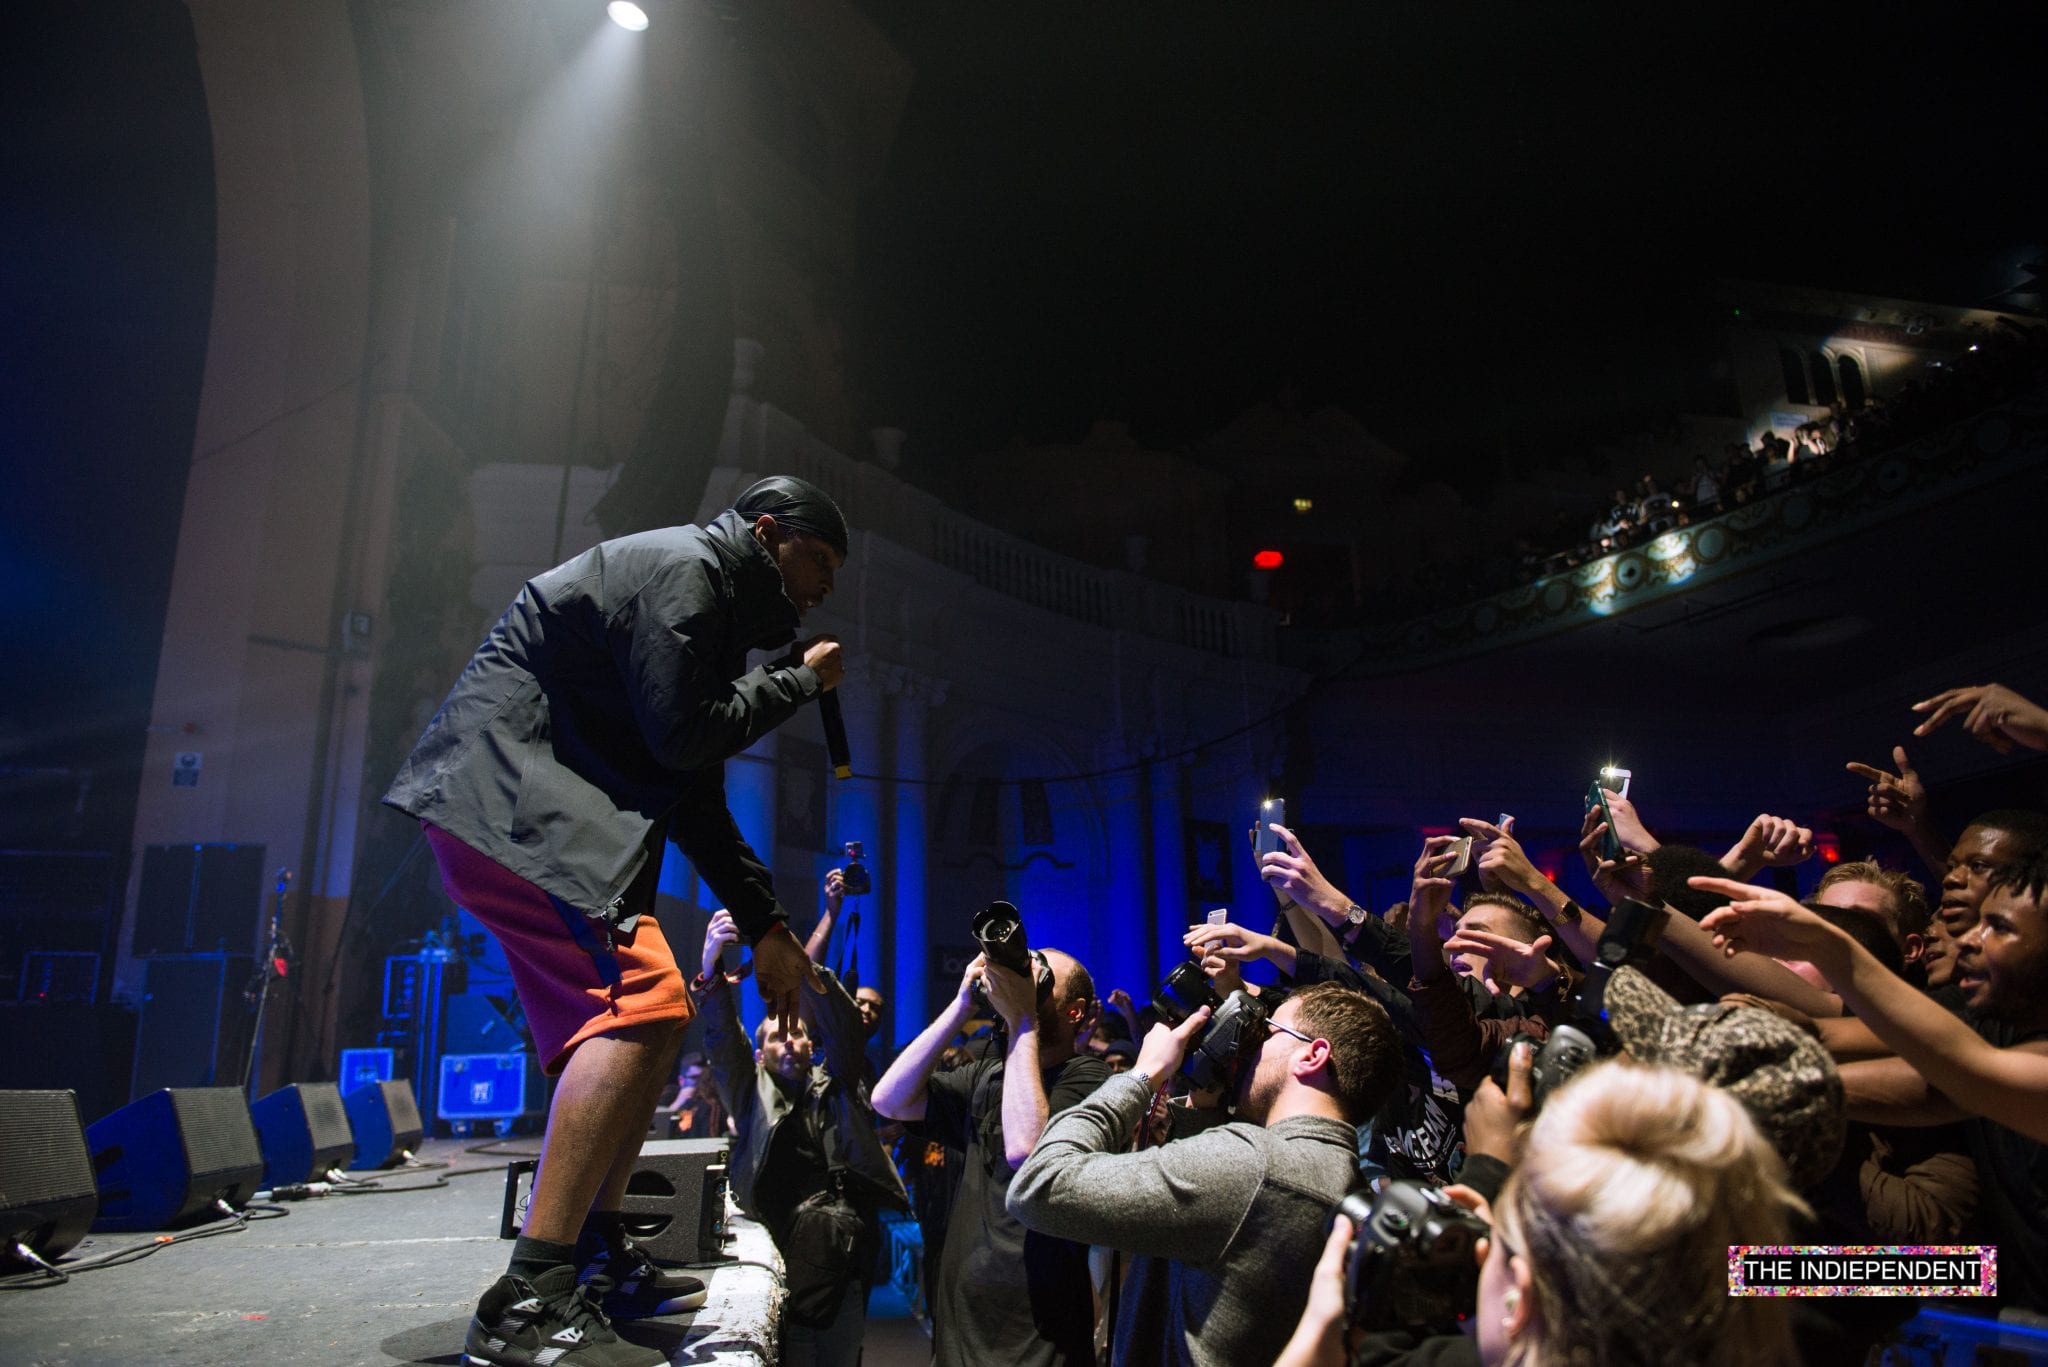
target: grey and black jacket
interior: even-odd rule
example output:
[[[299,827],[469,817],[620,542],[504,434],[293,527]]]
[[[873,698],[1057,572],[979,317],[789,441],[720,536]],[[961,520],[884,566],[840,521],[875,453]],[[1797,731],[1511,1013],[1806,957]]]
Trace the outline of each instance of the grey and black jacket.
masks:
[[[385,795],[383,802],[434,825],[576,909],[628,929],[645,903],[625,898],[636,878],[657,867],[664,841],[673,837],[752,943],[786,915],[775,899],[768,870],[743,839],[726,806],[722,763],[783,722],[821,691],[817,674],[807,666],[745,668],[747,652],[789,643],[799,620],[771,555],[752,538],[741,515],[730,510],[705,527],[666,528],[608,541],[528,582],[475,654]]]
[[[823,1066],[814,1062],[808,1091],[825,1112],[821,1136],[826,1167],[852,1180],[848,1195],[863,1209],[910,1210],[909,1198],[895,1166],[881,1142],[863,1068],[865,1030],[853,998],[829,968],[817,968],[824,992],[799,989],[800,1009]],[[795,1112],[795,1102],[756,1061],[751,1041],[738,1015],[735,989],[715,978],[701,1000],[706,1055],[716,1084],[738,1131],[729,1178],[734,1200],[748,1215],[767,1221],[773,1233],[776,1212],[763,1208],[760,1192],[778,1190],[784,1205],[815,1186],[820,1174],[768,1172],[777,1129]]]

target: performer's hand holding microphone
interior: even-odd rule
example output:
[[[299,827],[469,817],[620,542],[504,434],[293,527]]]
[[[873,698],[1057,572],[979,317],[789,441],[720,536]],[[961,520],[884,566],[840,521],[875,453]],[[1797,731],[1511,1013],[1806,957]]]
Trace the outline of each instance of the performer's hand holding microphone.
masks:
[[[836,777],[843,780],[851,778],[850,760],[843,718],[836,689],[844,677],[843,653],[837,639],[824,635],[800,647],[803,663],[812,667],[819,676],[823,690],[819,698],[820,718],[825,734],[831,764]]]

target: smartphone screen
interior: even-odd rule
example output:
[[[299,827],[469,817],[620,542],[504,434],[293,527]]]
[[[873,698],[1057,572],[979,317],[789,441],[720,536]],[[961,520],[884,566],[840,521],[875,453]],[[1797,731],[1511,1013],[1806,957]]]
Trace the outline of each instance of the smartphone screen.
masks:
[[[1286,824],[1285,800],[1275,798],[1261,802],[1255,832],[1255,857],[1278,851],[1284,848],[1280,839],[1272,830],[1272,826]]]

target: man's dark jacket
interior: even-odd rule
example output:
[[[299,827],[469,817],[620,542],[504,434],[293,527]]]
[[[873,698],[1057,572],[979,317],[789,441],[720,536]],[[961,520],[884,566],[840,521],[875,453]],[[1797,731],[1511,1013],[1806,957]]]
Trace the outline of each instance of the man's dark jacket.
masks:
[[[799,620],[774,562],[737,512],[727,511],[706,527],[667,528],[608,541],[530,581],[488,635],[384,796],[384,802],[434,825],[580,911],[630,927],[636,911],[623,905],[627,890],[673,837],[752,943],[786,914],[775,900],[768,871],[740,834],[726,806],[722,761],[752,744],[821,691],[817,674],[807,666],[745,670],[747,652],[787,644]]]
[[[856,1003],[830,969],[818,967],[823,993],[800,990],[800,1007],[807,1030],[817,1046],[824,1067],[814,1065],[809,1086],[827,1112],[823,1136],[827,1166],[848,1173],[862,1190],[854,1198],[863,1209],[882,1207],[908,1212],[910,1202],[896,1167],[880,1141],[863,1069],[865,1032]],[[738,1016],[734,988],[714,980],[702,1002],[706,1054],[716,1085],[736,1123],[737,1141],[731,1162],[730,1181],[735,1202],[753,1218],[771,1218],[776,1214],[761,1207],[758,1192],[773,1187],[789,1205],[817,1187],[810,1183],[815,1174],[764,1173],[777,1127],[796,1110],[793,1101],[768,1071],[756,1065],[752,1044]]]

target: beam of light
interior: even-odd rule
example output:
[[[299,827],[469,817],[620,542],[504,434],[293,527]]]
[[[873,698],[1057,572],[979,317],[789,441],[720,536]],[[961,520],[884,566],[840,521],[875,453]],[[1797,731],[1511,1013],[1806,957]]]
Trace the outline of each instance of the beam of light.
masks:
[[[610,0],[606,10],[612,22],[629,31],[638,32],[646,30],[649,25],[648,15],[639,5],[627,0]]]

